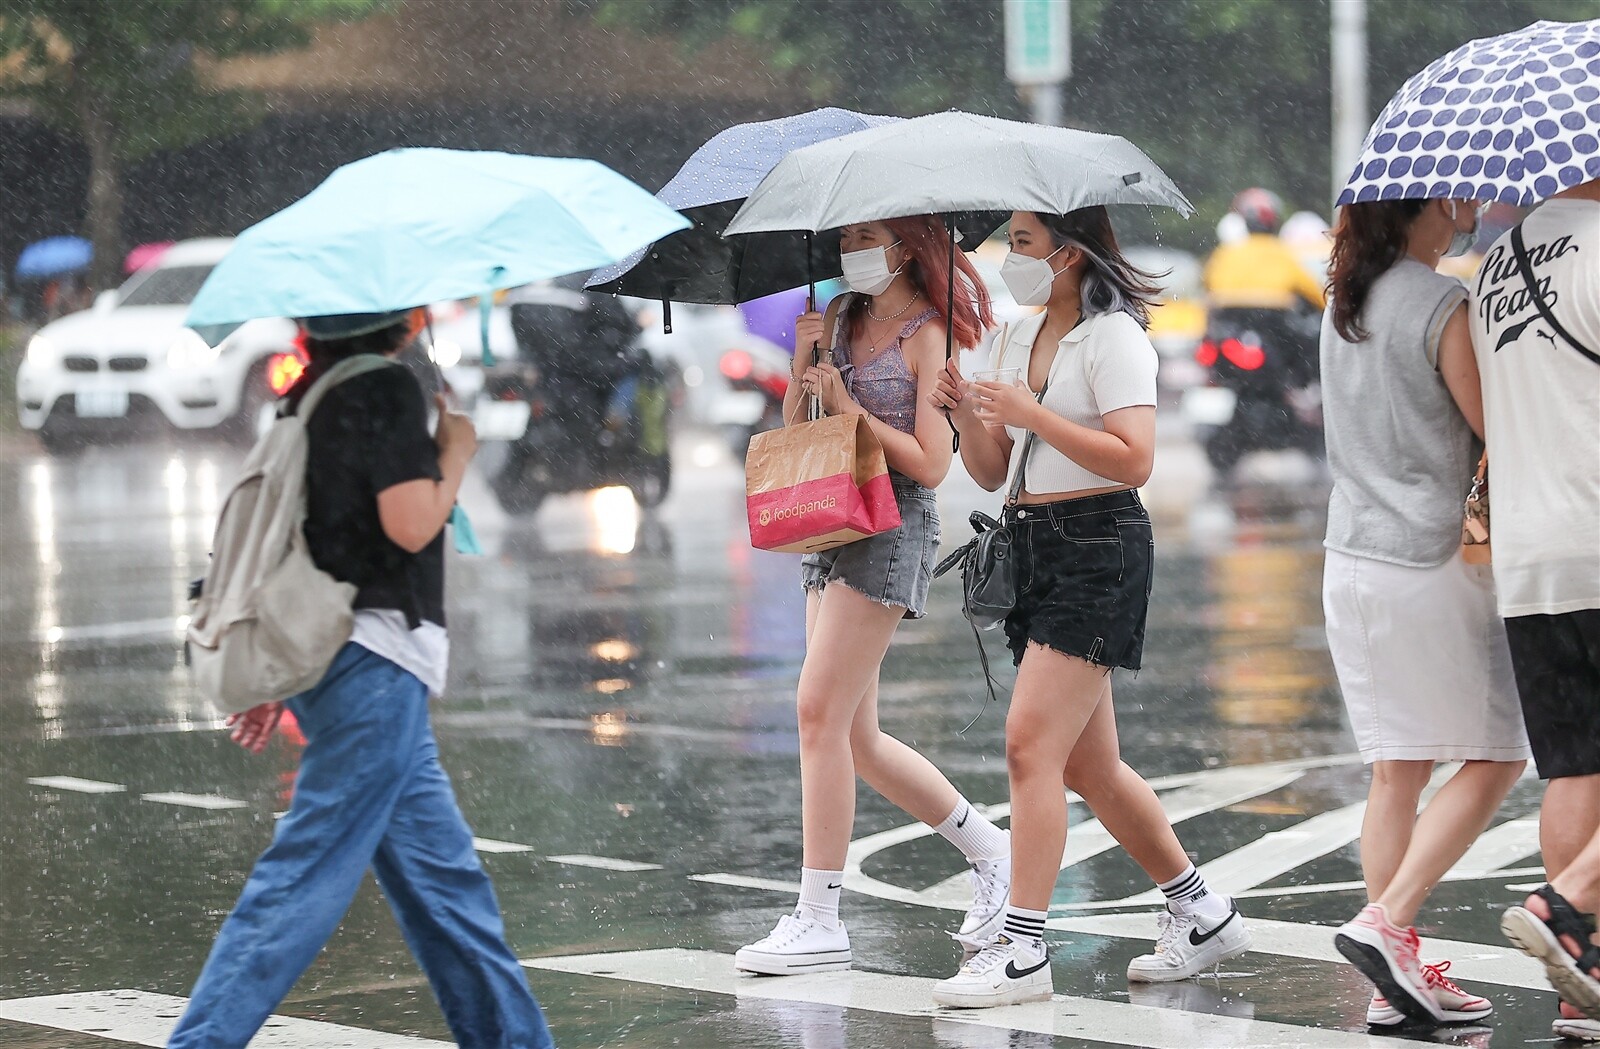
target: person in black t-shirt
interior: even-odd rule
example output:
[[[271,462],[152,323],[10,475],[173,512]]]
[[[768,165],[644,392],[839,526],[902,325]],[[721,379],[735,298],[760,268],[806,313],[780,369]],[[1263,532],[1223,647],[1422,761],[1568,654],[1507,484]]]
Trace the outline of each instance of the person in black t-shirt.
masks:
[[[319,684],[282,704],[265,704],[230,719],[235,742],[259,754],[287,705],[307,738],[291,806],[220,931],[169,1045],[170,1049],[225,1049],[245,1046],[333,934],[369,867],[375,875],[459,1045],[499,1049],[554,1049],[545,1020],[507,939],[496,899],[439,759],[427,712],[430,695],[442,692],[446,657],[443,531],[477,442],[471,422],[438,400],[439,428],[430,436],[423,393],[413,374],[398,366],[361,374],[332,389],[308,423],[307,540],[318,567],[358,588],[353,635]],[[367,352],[394,358],[420,328],[418,312],[309,318],[304,322],[311,365],[287,398],[291,411],[312,383],[342,358]]]

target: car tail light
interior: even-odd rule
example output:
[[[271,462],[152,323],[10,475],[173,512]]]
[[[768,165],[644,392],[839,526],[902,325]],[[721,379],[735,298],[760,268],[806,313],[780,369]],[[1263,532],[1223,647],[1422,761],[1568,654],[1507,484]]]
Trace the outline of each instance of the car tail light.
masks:
[[[1249,371],[1259,370],[1264,364],[1266,357],[1264,349],[1259,343],[1246,343],[1237,338],[1230,338],[1223,341],[1220,347],[1221,354],[1231,363],[1242,370]]]
[[[546,413],[546,403],[541,399],[535,399],[530,402],[530,414],[533,419],[542,419]]]
[[[305,361],[296,353],[279,353],[272,356],[267,366],[267,379],[269,387],[275,396],[283,397],[303,375],[306,367]]]
[[[1217,343],[1210,339],[1204,339],[1196,350],[1195,357],[1198,363],[1207,368],[1213,367],[1218,359],[1219,353]]]
[[[728,351],[722,355],[720,362],[720,370],[727,379],[734,382],[740,382],[750,378],[753,370],[753,362],[751,356],[745,351],[736,349]]]

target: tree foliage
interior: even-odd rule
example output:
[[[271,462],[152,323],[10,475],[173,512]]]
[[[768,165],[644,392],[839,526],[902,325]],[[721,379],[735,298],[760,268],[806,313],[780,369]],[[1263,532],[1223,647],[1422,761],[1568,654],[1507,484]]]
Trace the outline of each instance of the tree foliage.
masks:
[[[235,128],[250,117],[250,102],[237,94],[214,91],[205,84],[198,59],[274,51],[306,44],[310,26],[318,20],[359,17],[382,6],[382,0],[0,0],[0,95],[28,100],[42,118],[84,141],[91,157],[90,220],[102,284],[116,272],[121,193],[120,172],[127,164],[156,151],[183,145]]]
[[[1063,93],[1068,124],[1126,135],[1151,154],[1200,207],[1202,219],[1216,220],[1235,191],[1256,183],[1276,189],[1295,206],[1329,211],[1331,112],[1329,84],[1330,8],[1326,0],[1073,0],[1073,74]],[[600,20],[669,34],[690,51],[729,33],[766,48],[774,64],[791,75],[793,87],[812,103],[911,115],[955,106],[1008,117],[1027,112],[1005,77],[1002,4],[995,0],[568,0],[569,6]],[[1573,20],[1600,17],[1600,0],[1368,0],[1369,90],[1373,115],[1406,78],[1437,56],[1469,39],[1508,31],[1539,19]],[[1209,237],[1209,221],[1186,225],[1158,215],[1174,238],[1197,246]]]

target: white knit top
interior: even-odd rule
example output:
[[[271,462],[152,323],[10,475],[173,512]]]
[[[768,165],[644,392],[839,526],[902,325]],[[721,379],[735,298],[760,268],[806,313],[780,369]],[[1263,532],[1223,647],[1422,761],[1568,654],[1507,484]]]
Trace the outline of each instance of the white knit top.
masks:
[[[1047,409],[1074,423],[1104,431],[1103,416],[1121,408],[1156,404],[1159,357],[1145,332],[1131,316],[1121,311],[1087,318],[1062,338],[1049,372],[1049,384],[1043,403]],[[1041,439],[1035,440],[1024,480],[1028,493],[1049,494],[1113,487],[1121,483],[1090,472]],[[1005,327],[996,338],[991,367],[1021,367],[1025,383],[1033,345],[1047,316],[1043,312]],[[1007,427],[1013,445],[1007,489],[1015,477],[1027,431],[1017,427]]]

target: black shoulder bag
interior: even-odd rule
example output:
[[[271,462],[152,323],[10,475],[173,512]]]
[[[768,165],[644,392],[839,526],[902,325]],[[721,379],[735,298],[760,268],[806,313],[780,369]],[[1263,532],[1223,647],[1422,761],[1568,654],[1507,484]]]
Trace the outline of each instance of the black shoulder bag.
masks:
[[[992,630],[1003,622],[1015,606],[1017,599],[1017,568],[1012,532],[1009,526],[980,511],[973,511],[968,520],[976,534],[972,540],[943,559],[933,571],[937,579],[960,565],[963,590],[963,612],[973,628],[986,683],[987,699],[996,699],[995,689],[980,631]],[[1016,475],[1008,491],[1005,507],[1015,506],[1024,485],[1027,460],[1038,435],[1030,431],[1025,438]],[[1035,398],[1041,403],[1049,384],[1047,380]],[[976,717],[962,731],[976,721]]]

